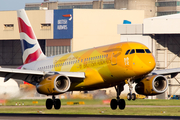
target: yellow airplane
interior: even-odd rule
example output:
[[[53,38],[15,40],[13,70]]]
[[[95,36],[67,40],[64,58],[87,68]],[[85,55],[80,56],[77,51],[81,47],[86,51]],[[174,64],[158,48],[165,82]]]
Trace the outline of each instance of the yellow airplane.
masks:
[[[10,80],[10,78],[23,80],[36,86],[37,91],[41,94],[52,95],[52,99],[47,99],[46,104],[46,109],[52,109],[53,105],[55,109],[60,109],[61,105],[60,99],[56,99],[54,95],[62,94],[69,91],[87,91],[111,87],[115,87],[117,94],[117,98],[111,100],[110,106],[114,111],[119,105],[119,109],[124,109],[126,104],[124,99],[120,99],[120,94],[124,89],[124,85],[128,82],[129,88],[128,100],[135,100],[136,98],[135,93],[132,93],[132,85],[135,81],[137,84],[135,88],[137,93],[145,95],[155,95],[163,93],[167,90],[168,84],[168,80],[163,75],[171,74],[173,75],[179,72],[179,69],[173,69],[165,70],[153,71],[156,65],[154,57],[148,48],[144,45],[140,43],[132,42],[124,42],[80,51],[49,57],[47,57],[43,54],[33,30],[24,9],[22,9],[17,11],[21,44],[22,44],[23,56],[23,60],[24,64],[17,69],[13,69],[3,68],[0,69],[0,77],[4,77],[4,81]]]

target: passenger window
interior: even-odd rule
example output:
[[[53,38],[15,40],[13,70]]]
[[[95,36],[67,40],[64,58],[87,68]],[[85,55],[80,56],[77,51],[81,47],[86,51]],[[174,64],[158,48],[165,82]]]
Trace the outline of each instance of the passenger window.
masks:
[[[136,49],[136,53],[145,53],[144,49]]]
[[[125,55],[129,55],[128,54],[130,51],[131,50],[127,50],[125,54]]]
[[[148,49],[145,49],[146,53],[150,53],[152,52]]]
[[[131,54],[135,53],[135,50],[133,48],[130,53]]]

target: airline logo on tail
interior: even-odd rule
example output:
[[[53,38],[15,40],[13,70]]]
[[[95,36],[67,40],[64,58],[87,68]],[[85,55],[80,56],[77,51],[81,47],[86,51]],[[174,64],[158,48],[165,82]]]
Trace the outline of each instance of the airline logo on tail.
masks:
[[[29,20],[28,20],[26,15],[22,14],[22,13],[26,11],[23,10],[19,12],[18,16],[19,30],[21,43],[22,47],[23,55],[23,63],[26,64],[37,60],[45,56],[43,55],[45,54],[43,54],[38,42],[32,28],[30,23]]]

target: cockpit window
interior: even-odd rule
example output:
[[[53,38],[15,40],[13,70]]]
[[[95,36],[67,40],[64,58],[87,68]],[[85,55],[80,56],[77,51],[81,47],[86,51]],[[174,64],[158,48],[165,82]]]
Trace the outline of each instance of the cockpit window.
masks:
[[[148,49],[145,49],[146,53],[150,53],[152,52]]]
[[[145,53],[144,49],[136,49],[136,53]]]
[[[131,54],[135,53],[135,50],[133,48],[130,53]]]
[[[131,50],[127,50],[125,54],[125,55],[129,55],[128,54],[130,51]]]

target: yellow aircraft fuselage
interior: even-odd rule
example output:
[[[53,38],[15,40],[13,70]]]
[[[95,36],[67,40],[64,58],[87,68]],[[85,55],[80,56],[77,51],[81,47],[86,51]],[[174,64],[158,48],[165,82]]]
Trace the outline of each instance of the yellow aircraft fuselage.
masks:
[[[91,90],[95,89],[111,87],[125,81],[125,80],[129,79],[138,78],[146,75],[154,69],[155,65],[155,60],[152,54],[146,46],[142,44],[134,42],[121,42],[123,43],[119,43],[100,47],[96,47],[94,48],[76,52],[55,56],[53,60],[54,66],[52,70],[53,71],[79,72],[84,72],[85,74],[85,78],[82,82],[72,83],[70,88],[69,91],[73,90]]]

